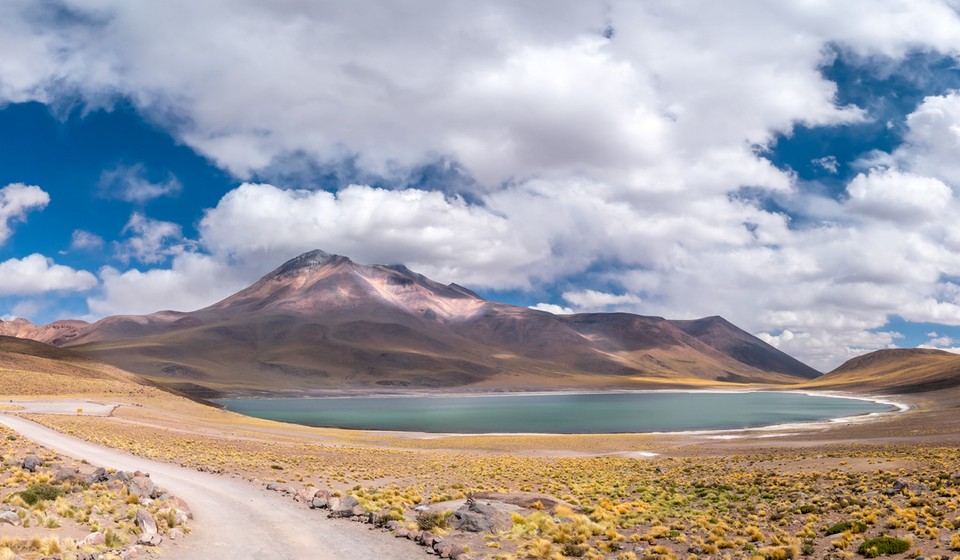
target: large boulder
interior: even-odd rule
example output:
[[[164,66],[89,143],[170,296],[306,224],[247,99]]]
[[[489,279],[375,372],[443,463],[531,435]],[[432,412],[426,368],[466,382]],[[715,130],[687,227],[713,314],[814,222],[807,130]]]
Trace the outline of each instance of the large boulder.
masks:
[[[314,493],[310,502],[310,509],[320,509],[327,508],[329,504],[331,497],[329,491],[324,489],[320,489]]]
[[[136,525],[141,529],[142,535],[154,535],[158,534],[158,528],[155,520],[151,514],[145,508],[139,508],[137,511],[135,521]]]
[[[154,482],[149,477],[141,475],[136,475],[126,482],[129,492],[137,496],[142,501],[152,498],[155,493],[156,489]]]
[[[27,455],[21,462],[21,468],[30,472],[35,472],[40,467],[44,465],[44,461],[35,455]]]
[[[453,513],[449,520],[450,526],[457,530],[472,532],[489,532],[494,533],[510,529],[512,525],[510,518],[505,512],[498,509],[489,504],[484,504],[477,502],[468,502]]]
[[[107,482],[109,480],[109,476],[104,468],[98,468],[87,477],[87,482],[91,484]]]
[[[79,543],[81,546],[84,545],[96,546],[103,545],[107,542],[104,534],[98,531],[89,534],[83,539]]]
[[[365,509],[360,505],[358,500],[353,496],[348,495],[343,497],[335,502],[332,498],[329,505],[331,509],[330,517],[350,517],[362,515],[365,513]]]
[[[193,519],[192,511],[186,501],[179,497],[174,497],[173,502],[177,510],[185,515],[189,519]]]
[[[312,499],[315,493],[314,489],[310,487],[299,487],[294,494],[294,501],[298,502],[302,502],[309,503]]]
[[[54,476],[55,481],[61,483],[86,484],[87,480],[85,476],[81,474],[77,468],[73,467],[60,467],[57,471]]]
[[[0,525],[6,524],[18,527],[23,523],[16,511],[10,510],[5,510],[0,512]]]

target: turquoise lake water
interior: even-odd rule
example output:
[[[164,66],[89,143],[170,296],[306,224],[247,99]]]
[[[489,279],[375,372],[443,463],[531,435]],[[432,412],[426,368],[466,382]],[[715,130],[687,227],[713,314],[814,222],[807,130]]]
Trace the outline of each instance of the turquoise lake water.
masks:
[[[466,396],[234,399],[217,401],[229,410],[254,417],[313,426],[373,430],[468,433],[617,433],[736,429],[797,422],[806,422],[895,410],[891,405],[860,400],[778,392],[725,393],[657,392],[639,393],[561,394]]]

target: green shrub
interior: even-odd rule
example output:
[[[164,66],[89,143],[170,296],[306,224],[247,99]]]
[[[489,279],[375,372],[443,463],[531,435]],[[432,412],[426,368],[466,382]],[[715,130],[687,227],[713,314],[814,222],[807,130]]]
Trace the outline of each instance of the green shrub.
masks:
[[[875,558],[882,555],[889,555],[902,553],[908,551],[911,545],[909,541],[889,536],[882,536],[877,538],[869,539],[863,542],[858,549],[858,552],[868,558]]]
[[[800,506],[799,511],[802,514],[808,514],[812,513],[817,512],[817,507],[813,505],[807,504],[808,505],[804,505]]]
[[[17,493],[27,504],[32,506],[39,502],[47,500],[54,500],[58,497],[64,495],[64,491],[59,487],[46,483],[37,483],[29,486],[24,490]]]
[[[448,518],[453,512],[431,512],[425,511],[418,514],[416,520],[419,529],[426,531],[429,531],[437,529],[444,529],[448,528]]]
[[[857,521],[843,521],[827,528],[825,532],[826,535],[832,535],[845,532],[849,530],[856,534],[865,531],[867,527],[864,523]]]
[[[564,556],[578,558],[582,557],[590,550],[590,546],[586,544],[571,543],[567,543],[563,545],[562,553]]]

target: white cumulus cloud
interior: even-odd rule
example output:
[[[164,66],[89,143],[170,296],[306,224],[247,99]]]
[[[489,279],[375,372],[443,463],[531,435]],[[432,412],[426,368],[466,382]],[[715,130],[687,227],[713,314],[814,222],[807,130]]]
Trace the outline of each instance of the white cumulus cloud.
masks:
[[[142,271],[135,269],[121,271],[113,267],[104,267],[99,273],[102,284],[102,292],[87,299],[89,310],[94,317],[121,314],[147,314],[162,310],[189,311],[204,307],[240,290],[247,285],[246,279],[238,279],[237,272],[224,264],[208,256],[188,252],[177,255],[168,269],[153,269]]]
[[[36,253],[20,259],[9,259],[0,263],[0,295],[30,295],[53,291],[83,291],[91,289],[97,285],[97,279],[89,272],[54,263],[52,259]]]
[[[50,195],[37,186],[26,185],[21,183],[12,183],[0,189],[0,244],[6,241],[12,233],[11,222],[25,220],[26,211],[45,208],[50,201]]]
[[[140,262],[149,264],[162,262],[170,256],[182,252],[189,243],[184,240],[181,227],[175,223],[152,219],[139,212],[134,212],[121,232],[129,236],[117,245],[117,257],[123,260],[136,260]]]

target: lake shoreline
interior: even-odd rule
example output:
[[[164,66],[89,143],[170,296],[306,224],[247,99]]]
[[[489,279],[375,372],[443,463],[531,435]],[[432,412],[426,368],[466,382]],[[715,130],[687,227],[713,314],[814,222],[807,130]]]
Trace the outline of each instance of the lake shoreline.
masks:
[[[890,406],[892,410],[863,412],[828,418],[792,421],[747,427],[676,430],[563,432],[533,432],[497,431],[475,432],[403,430],[395,430],[365,427],[319,426],[290,420],[268,419],[289,424],[426,439],[449,437],[477,437],[609,435],[693,436],[715,439],[734,439],[750,437],[777,437],[799,431],[808,431],[846,424],[871,422],[914,409],[913,405],[892,399],[888,396],[873,396],[843,392],[798,390],[779,390],[768,387],[737,389],[718,388],[702,389],[645,389],[591,390],[464,392],[448,392],[424,391],[385,394],[381,393],[366,394],[356,393],[331,396],[306,395],[295,397],[246,397],[242,399],[216,399],[216,403],[222,405],[231,401],[288,400],[292,401],[320,399],[328,400],[430,398],[462,398],[611,395],[636,394],[640,395],[657,394],[748,394],[753,393],[796,394],[814,397],[855,400]],[[245,412],[232,411],[241,415]]]

